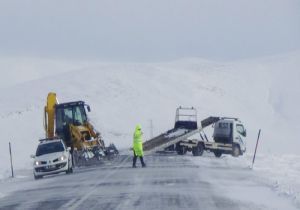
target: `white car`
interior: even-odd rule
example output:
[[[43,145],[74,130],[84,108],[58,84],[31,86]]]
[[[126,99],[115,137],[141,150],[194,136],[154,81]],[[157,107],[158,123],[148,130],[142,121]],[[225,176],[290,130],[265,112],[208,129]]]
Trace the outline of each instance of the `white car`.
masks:
[[[34,162],[33,167],[34,178],[37,179],[41,178],[46,175],[54,174],[62,172],[66,172],[68,174],[73,172],[72,160],[72,156],[70,152],[71,148],[67,148],[64,143],[63,140],[59,139],[43,139],[45,140],[40,140],[40,144],[38,146],[36,151],[36,155],[32,155],[31,157],[34,158]]]

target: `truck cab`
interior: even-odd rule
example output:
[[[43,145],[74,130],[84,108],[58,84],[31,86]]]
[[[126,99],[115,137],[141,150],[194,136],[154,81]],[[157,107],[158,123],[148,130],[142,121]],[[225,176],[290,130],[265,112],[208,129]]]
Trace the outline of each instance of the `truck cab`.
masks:
[[[209,118],[202,120],[201,123],[202,128],[199,134],[200,138],[192,139],[188,139],[183,141],[179,143],[180,148],[183,148],[184,151],[192,151],[194,156],[201,156],[203,153],[203,151],[208,151],[213,152],[216,157],[220,157],[224,154],[230,154],[235,157],[242,155],[246,152],[246,138],[247,134],[243,124],[238,118],[218,117],[209,117]],[[204,128],[209,127],[207,126],[212,125],[213,131],[213,141],[209,140],[204,132]]]
[[[214,125],[213,139],[216,144],[216,146],[224,145],[225,146],[230,145],[231,148],[232,146],[232,151],[228,150],[234,156],[242,155],[246,150],[246,138],[247,134],[243,124],[239,119],[235,118],[222,118],[218,121]],[[220,148],[220,151],[216,150],[216,157],[217,155],[218,157],[219,153],[228,153],[227,150],[222,151]]]

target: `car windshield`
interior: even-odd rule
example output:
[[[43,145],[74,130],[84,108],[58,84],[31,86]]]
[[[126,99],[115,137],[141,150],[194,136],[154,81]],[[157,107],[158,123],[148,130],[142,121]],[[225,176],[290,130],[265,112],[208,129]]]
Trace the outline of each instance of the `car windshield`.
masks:
[[[36,156],[40,156],[46,154],[58,152],[60,152],[64,151],[64,147],[62,143],[60,142],[54,142],[52,143],[42,144],[38,146],[36,153]]]

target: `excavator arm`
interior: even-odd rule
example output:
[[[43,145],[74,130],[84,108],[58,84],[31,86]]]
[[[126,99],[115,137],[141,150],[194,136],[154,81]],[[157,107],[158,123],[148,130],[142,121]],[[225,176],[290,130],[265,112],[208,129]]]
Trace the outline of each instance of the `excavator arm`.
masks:
[[[44,126],[47,138],[54,138],[55,134],[55,105],[58,104],[57,98],[56,97],[56,93],[50,92],[48,95],[47,99],[47,103],[44,110]]]

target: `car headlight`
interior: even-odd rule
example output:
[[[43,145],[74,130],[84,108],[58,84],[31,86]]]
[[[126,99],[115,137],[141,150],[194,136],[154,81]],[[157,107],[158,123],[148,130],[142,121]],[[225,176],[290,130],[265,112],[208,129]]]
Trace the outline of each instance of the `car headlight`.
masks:
[[[60,161],[63,161],[67,159],[68,158],[64,155],[58,158]]]
[[[34,165],[36,166],[41,165],[41,161],[34,161]]]

